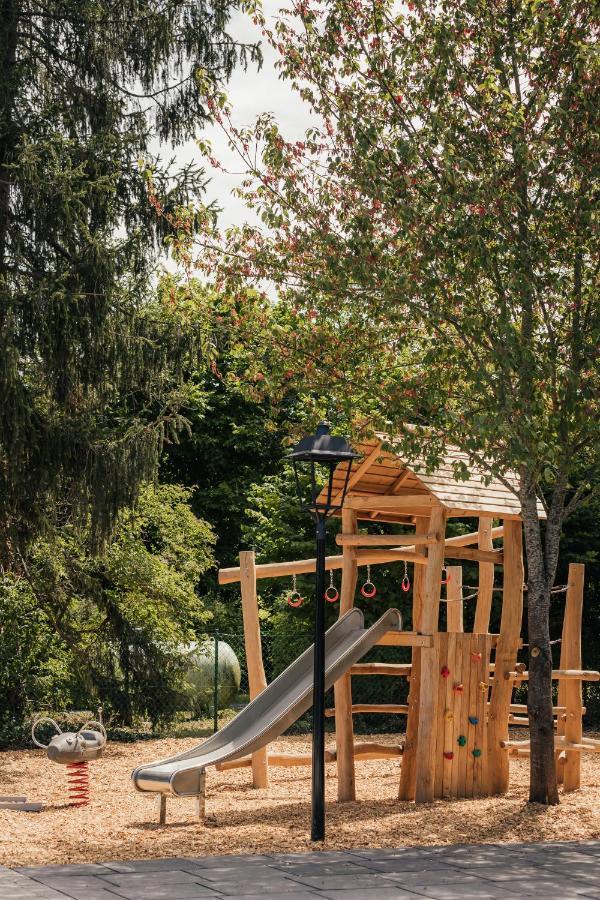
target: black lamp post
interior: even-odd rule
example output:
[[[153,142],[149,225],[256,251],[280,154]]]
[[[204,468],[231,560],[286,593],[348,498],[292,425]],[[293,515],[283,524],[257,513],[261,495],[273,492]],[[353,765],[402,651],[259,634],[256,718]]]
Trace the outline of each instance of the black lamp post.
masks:
[[[289,455],[292,462],[300,506],[312,514],[316,525],[316,571],[314,641],[313,735],[312,758],[312,796],[311,841],[323,841],[325,836],[324,767],[325,712],[325,522],[328,516],[341,509],[346,494],[353,460],[359,457],[352,449],[345,438],[330,435],[330,426],[323,422],[318,426],[314,435],[302,439]],[[333,497],[333,477],[336,466],[343,461],[348,463],[344,485]],[[299,476],[301,472],[308,473],[310,481],[310,500],[304,496]],[[327,479],[325,499],[319,501],[323,476]]]

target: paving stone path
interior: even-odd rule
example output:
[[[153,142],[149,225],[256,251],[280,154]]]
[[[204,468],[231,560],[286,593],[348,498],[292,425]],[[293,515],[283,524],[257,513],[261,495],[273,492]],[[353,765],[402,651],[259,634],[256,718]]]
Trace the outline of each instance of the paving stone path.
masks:
[[[197,898],[255,898],[291,900],[364,900],[419,900],[520,900],[528,896],[558,900],[600,900],[600,841],[499,845],[470,845],[265,855],[180,858],[9,869],[0,866],[0,900],[152,900],[193,900]]]

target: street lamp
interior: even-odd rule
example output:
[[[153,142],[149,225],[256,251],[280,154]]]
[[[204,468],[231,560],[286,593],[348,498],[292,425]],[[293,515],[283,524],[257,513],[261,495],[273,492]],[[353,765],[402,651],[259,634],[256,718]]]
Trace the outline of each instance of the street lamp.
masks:
[[[313,732],[312,759],[312,796],[311,841],[323,841],[325,836],[325,814],[324,791],[325,770],[324,757],[325,725],[325,538],[326,534],[325,523],[328,516],[341,509],[347,491],[352,463],[360,455],[353,451],[345,438],[330,435],[330,425],[322,421],[313,436],[303,438],[288,456],[292,463],[298,496],[301,508],[311,513],[316,523],[316,569],[314,641]],[[336,466],[343,462],[348,462],[343,488],[337,488],[334,496],[333,476]],[[310,499],[305,498],[300,477],[304,473],[309,475]],[[319,485],[324,475],[326,479],[326,490]]]

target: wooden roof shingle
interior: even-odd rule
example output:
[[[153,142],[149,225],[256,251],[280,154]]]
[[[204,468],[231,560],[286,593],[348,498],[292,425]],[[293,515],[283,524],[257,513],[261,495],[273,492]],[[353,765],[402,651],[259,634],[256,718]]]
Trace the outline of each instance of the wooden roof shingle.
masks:
[[[353,463],[346,503],[359,509],[363,497],[366,508],[358,511],[359,518],[381,522],[403,523],[411,520],[416,515],[425,515],[433,498],[448,510],[449,515],[468,517],[486,515],[501,519],[521,519],[521,513],[517,475],[508,471],[502,480],[469,463],[467,455],[455,447],[449,445],[442,461],[434,471],[428,473],[416,461],[409,466],[397,455],[381,448],[388,436],[380,435],[376,438],[362,442],[354,446],[363,458]],[[348,465],[342,462],[334,472],[334,497],[342,490]],[[381,509],[377,511],[376,496],[399,497],[398,510],[394,509],[387,498]],[[457,463],[464,463],[469,473],[466,480],[456,480],[453,467]],[[538,499],[538,513],[540,518],[546,518],[543,506]],[[418,503],[422,495],[423,505]]]

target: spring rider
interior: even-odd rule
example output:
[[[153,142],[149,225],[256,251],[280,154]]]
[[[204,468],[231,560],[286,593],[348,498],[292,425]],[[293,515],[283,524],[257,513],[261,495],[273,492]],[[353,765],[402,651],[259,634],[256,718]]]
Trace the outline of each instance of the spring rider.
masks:
[[[45,749],[48,757],[53,762],[64,765],[67,769],[68,791],[71,806],[80,807],[88,805],[90,801],[88,762],[102,757],[106,741],[106,731],[102,722],[102,712],[100,708],[98,720],[86,721],[77,732],[63,732],[55,721],[49,717],[39,716],[34,720],[31,733],[33,742],[38,748]],[[35,735],[36,729],[43,723],[51,723],[58,732],[47,745],[38,741]]]

